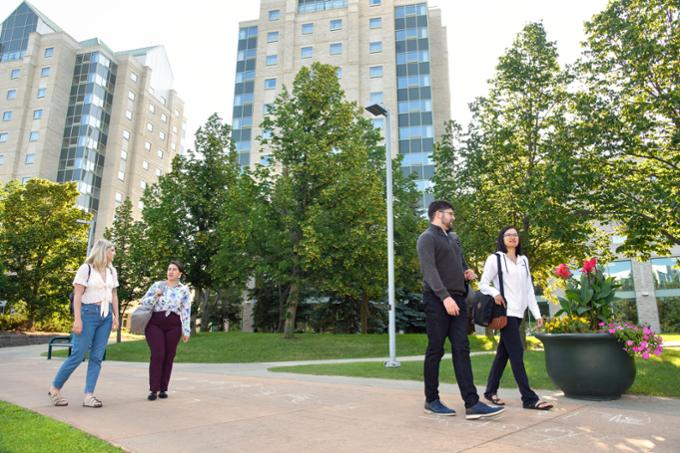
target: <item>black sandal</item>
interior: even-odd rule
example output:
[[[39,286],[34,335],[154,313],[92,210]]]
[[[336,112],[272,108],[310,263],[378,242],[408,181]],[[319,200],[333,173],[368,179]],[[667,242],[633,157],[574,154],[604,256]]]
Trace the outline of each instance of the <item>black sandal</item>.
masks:
[[[540,400],[528,405],[524,406],[525,409],[529,409],[546,411],[551,409],[555,406],[554,405],[546,402],[544,401],[540,401]]]
[[[504,406],[506,403],[500,399],[497,395],[498,394],[494,394],[490,396],[486,396],[485,394],[485,399],[495,405],[500,406]]]

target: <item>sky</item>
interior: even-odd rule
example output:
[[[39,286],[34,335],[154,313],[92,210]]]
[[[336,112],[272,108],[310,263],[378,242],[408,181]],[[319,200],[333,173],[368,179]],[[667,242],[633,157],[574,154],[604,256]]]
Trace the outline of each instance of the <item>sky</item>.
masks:
[[[177,2],[162,0],[29,0],[32,4],[75,39],[79,41],[98,37],[115,52],[154,45],[165,46],[174,74],[176,91],[184,101],[187,120],[186,146],[193,148],[193,133],[214,112],[231,123],[231,115],[239,22],[259,18],[259,0],[196,0]],[[584,39],[583,24],[607,5],[605,0],[431,0],[428,5],[440,7],[448,41],[452,118],[466,126],[470,118],[468,103],[488,92],[487,80],[493,77],[498,58],[511,46],[514,38],[528,22],[542,21],[550,40],[556,41],[561,64],[571,63],[580,55],[580,44]],[[20,0],[3,0],[0,4],[0,21],[4,19],[20,4]]]

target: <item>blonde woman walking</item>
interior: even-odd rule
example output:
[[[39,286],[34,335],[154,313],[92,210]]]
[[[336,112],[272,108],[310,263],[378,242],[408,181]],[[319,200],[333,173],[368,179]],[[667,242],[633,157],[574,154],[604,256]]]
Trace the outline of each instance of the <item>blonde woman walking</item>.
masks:
[[[102,407],[102,402],[93,395],[101,368],[101,364],[111,330],[118,327],[118,308],[117,289],[118,285],[117,273],[112,264],[115,254],[115,246],[107,240],[98,240],[84,263],[78,270],[73,281],[74,291],[74,300],[73,345],[72,354],[63,362],[54,379],[48,393],[54,406],[65,406],[69,403],[61,394],[61,389],[73,372],[83,361],[85,353],[89,351],[89,358],[82,406],[96,408]]]

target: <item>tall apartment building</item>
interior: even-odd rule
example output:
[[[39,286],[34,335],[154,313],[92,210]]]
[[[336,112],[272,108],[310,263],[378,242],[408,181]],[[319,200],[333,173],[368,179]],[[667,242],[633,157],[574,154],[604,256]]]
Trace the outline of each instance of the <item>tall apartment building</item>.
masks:
[[[37,177],[61,182],[76,181],[80,194],[77,203],[79,207],[96,215],[95,237],[100,237],[106,227],[111,225],[115,208],[128,196],[132,201],[135,216],[140,214],[142,194],[147,185],[155,182],[160,175],[170,170],[172,158],[181,151],[184,120],[183,103],[173,88],[173,75],[164,47],[158,46],[115,53],[97,38],[79,42],[66,33],[28,2],[23,2],[2,22],[0,33],[0,180],[5,183],[12,179],[26,180]]]
[[[272,103],[283,85],[291,88],[295,77],[301,67],[315,61],[335,65],[342,86],[348,99],[356,101],[361,105],[382,104],[391,114],[391,149],[403,155],[402,170],[407,176],[415,172],[418,186],[423,191],[429,187],[435,169],[430,157],[433,144],[442,134],[444,123],[450,119],[450,99],[446,29],[442,26],[440,10],[414,0],[260,0],[260,19],[240,23],[232,125],[240,163],[244,166],[267,162],[266,151],[262,151],[256,138],[263,133],[259,127],[268,104]],[[379,118],[373,120],[376,127],[384,128],[383,119]],[[429,202],[431,195],[423,194],[424,207]]]

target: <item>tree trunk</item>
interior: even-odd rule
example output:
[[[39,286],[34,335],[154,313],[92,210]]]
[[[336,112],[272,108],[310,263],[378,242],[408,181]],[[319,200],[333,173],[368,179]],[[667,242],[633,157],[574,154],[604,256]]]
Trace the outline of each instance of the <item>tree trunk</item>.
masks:
[[[363,334],[367,334],[368,330],[369,305],[369,299],[366,293],[364,293],[360,302],[360,332]]]
[[[289,294],[290,294],[290,284],[285,286],[279,286],[278,289],[279,298],[278,299],[279,303],[278,310],[278,321],[276,331],[280,333],[284,331],[285,319],[285,304]]]
[[[201,288],[196,289],[197,298],[201,301],[200,306],[201,332],[208,332],[209,330],[210,315],[209,304],[209,290]]]
[[[290,285],[290,290],[288,295],[287,304],[284,327],[284,338],[288,339],[292,339],[294,334],[295,327],[296,313],[299,301],[299,285],[297,282]]]

